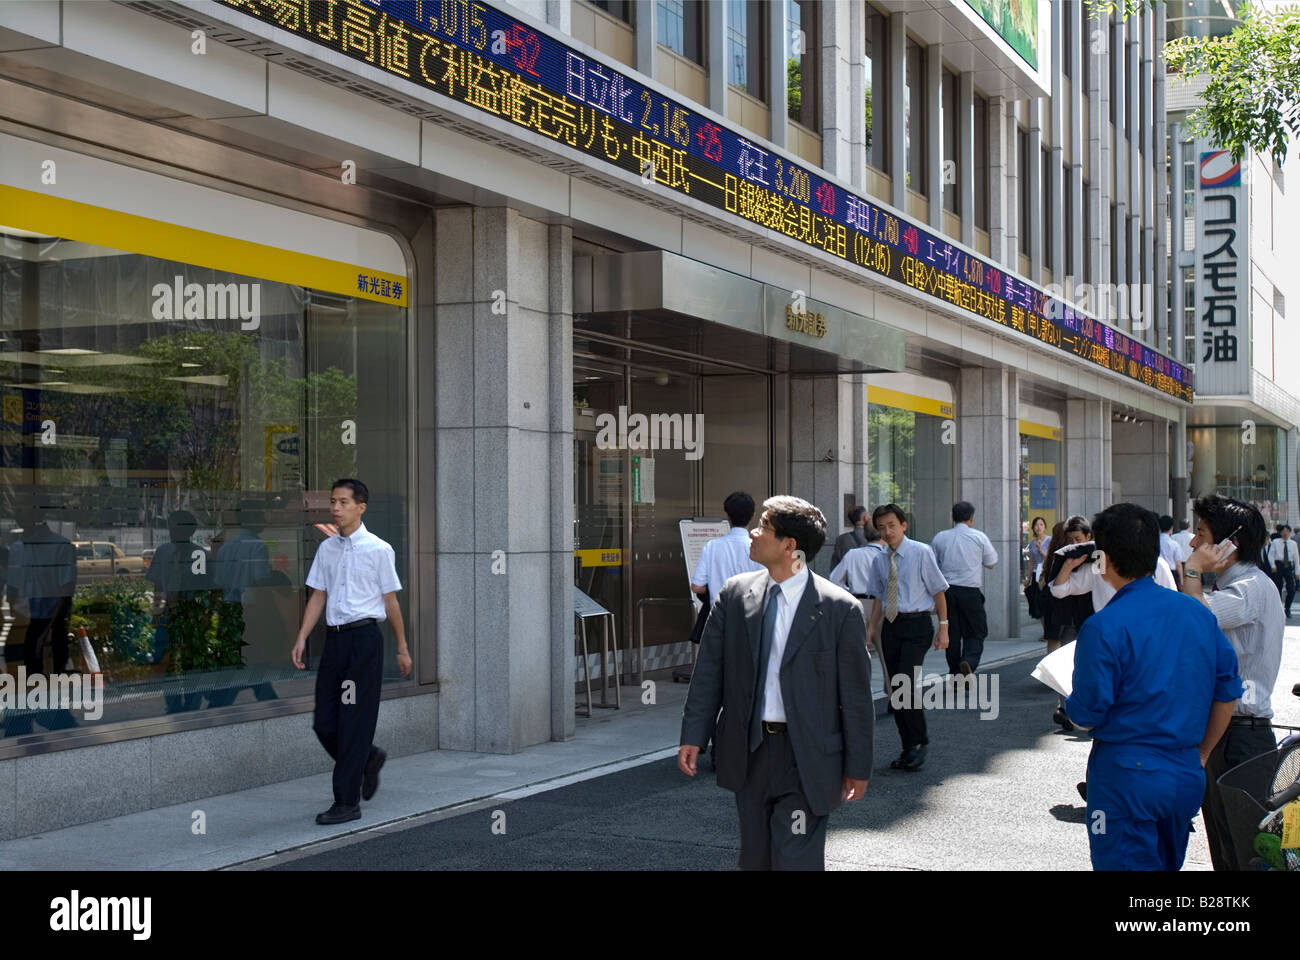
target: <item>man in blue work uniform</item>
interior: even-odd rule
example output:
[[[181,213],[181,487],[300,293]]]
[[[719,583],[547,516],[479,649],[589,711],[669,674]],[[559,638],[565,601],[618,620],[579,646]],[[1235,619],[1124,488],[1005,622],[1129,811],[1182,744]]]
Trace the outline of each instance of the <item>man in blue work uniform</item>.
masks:
[[[1095,517],[1091,529],[1102,557],[1104,578],[1118,591],[1106,607],[1089,618],[1079,631],[1072,692],[1064,707],[1074,725],[1092,731],[1093,745],[1088,764],[1087,818],[1092,865],[1099,870],[1179,870],[1184,860],[1191,821],[1200,806],[1205,784],[1204,764],[1228,726],[1234,703],[1243,694],[1235,652],[1210,612],[1187,596],[1160,587],[1153,578],[1159,551],[1159,517],[1147,509],[1128,503],[1110,506]]]

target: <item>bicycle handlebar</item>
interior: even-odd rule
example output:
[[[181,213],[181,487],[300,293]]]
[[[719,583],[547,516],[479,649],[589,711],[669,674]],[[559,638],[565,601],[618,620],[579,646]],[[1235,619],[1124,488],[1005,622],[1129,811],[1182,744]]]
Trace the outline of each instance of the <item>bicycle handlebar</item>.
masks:
[[[1293,800],[1300,799],[1300,781],[1297,781],[1288,788],[1275,795],[1263,799],[1263,804],[1266,809],[1270,811],[1275,811]]]

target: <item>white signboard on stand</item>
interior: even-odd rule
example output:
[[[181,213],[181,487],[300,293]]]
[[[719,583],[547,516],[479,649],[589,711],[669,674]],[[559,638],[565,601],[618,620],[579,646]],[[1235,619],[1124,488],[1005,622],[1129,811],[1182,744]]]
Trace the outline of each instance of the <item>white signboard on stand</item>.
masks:
[[[711,540],[726,535],[731,527],[727,520],[699,519],[684,519],[679,521],[679,528],[682,542],[688,585],[700,558],[705,544]],[[699,602],[698,597],[695,602],[697,611]]]

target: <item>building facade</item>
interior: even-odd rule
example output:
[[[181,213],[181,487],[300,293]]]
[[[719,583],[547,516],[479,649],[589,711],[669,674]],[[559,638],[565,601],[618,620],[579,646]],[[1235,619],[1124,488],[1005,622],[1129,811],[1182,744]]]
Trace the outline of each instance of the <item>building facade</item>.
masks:
[[[1299,176],[1293,155],[1282,164],[1249,151],[1238,163],[1217,144],[1192,134],[1187,118],[1203,103],[1204,77],[1186,84],[1174,79],[1167,98],[1170,175],[1171,288],[1170,307],[1176,341],[1183,342],[1183,363],[1195,369],[1195,401],[1187,414],[1186,440],[1174,446],[1186,451],[1180,484],[1189,500],[1215,492],[1256,504],[1270,526],[1300,523],[1300,500],[1297,493],[1297,427],[1300,423],[1300,334],[1286,320],[1287,302],[1300,294],[1291,268],[1300,252],[1300,207],[1294,186],[1287,192],[1287,178]],[[1170,35],[1217,36],[1230,32],[1236,22],[1221,5],[1190,2],[1169,5]]]
[[[1002,560],[985,578],[991,636],[1037,629],[1021,612],[1022,551],[1031,517],[1092,513],[1118,498],[1170,510],[1170,441],[1191,399],[1190,370],[1170,352],[1165,237],[1163,14],[1090,22],[1081,3],[1019,3],[1013,16],[986,2],[474,2],[470,0],[160,0],[90,4],[51,1],[0,5],[0,289],[4,427],[5,669],[24,660],[28,636],[64,611],[76,670],[82,628],[104,676],[103,711],[8,710],[0,742],[0,837],[15,836],[326,770],[310,728],[312,680],[287,664],[308,565],[328,527],[328,485],[339,475],[359,474],[374,490],[365,523],[395,547],[415,670],[406,681],[388,664],[378,739],[397,754],[437,748],[501,753],[572,735],[575,728],[574,584],[612,613],[625,672],[659,677],[691,658],[681,519],[718,515],[727,492],[794,493],[817,503],[839,533],[848,505],[899,502],[920,540],[947,526],[952,501],[969,499]]]

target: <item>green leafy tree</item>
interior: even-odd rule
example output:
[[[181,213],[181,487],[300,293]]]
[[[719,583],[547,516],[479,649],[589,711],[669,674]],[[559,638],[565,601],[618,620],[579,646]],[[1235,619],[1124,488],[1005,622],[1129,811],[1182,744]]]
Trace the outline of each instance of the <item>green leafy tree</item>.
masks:
[[[799,120],[801,116],[802,98],[801,61],[800,57],[789,57],[787,61],[787,88],[788,114],[791,119]]]
[[[1202,105],[1188,117],[1188,126],[1193,133],[1214,141],[1232,154],[1234,161],[1240,161],[1247,151],[1272,156],[1279,165],[1285,160],[1289,139],[1300,133],[1300,5],[1269,10],[1253,4],[1244,10],[1238,24],[1228,35],[1217,37],[1179,37],[1167,42],[1164,53],[1167,70],[1179,72],[1187,80],[1200,75],[1208,78]],[[1089,16],[1098,19],[1119,10],[1122,18],[1153,7],[1157,0],[1087,0]]]
[[[865,146],[867,150],[871,149],[873,124],[872,117],[872,91],[869,81],[866,86],[865,97]]]

